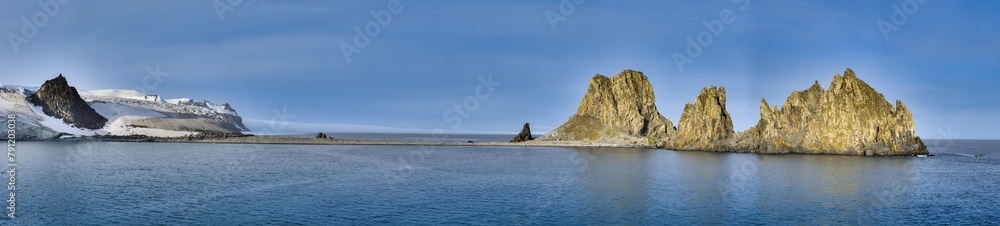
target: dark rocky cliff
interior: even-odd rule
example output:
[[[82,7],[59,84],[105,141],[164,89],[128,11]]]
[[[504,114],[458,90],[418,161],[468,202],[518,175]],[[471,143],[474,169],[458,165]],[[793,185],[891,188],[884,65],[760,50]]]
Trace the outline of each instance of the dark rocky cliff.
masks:
[[[62,119],[65,122],[80,128],[95,129],[99,129],[103,127],[108,120],[100,115],[83,100],[75,88],[70,86],[64,77],[61,74],[55,78],[47,81],[35,92],[29,97],[29,101],[33,104],[42,107],[44,114]]]
[[[519,133],[519,134],[514,137],[510,142],[522,142],[531,140],[535,139],[531,136],[530,127],[529,123],[525,123],[522,129]]]

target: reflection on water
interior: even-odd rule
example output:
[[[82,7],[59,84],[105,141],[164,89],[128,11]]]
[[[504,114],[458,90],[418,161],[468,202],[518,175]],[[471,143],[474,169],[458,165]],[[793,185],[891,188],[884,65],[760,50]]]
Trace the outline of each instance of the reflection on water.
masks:
[[[834,156],[806,155],[802,156],[762,156],[760,163],[764,168],[770,169],[755,177],[761,179],[763,197],[785,197],[781,199],[766,202],[763,211],[785,213],[778,216],[804,219],[803,223],[812,224],[852,223],[851,219],[863,219],[871,211],[881,211],[883,206],[894,202],[903,201],[901,195],[912,194],[910,169],[906,165],[914,160],[910,158],[872,158],[853,156]],[[783,211],[789,206],[801,205],[808,202],[825,211],[806,210],[802,211]],[[880,208],[872,208],[877,204]]]
[[[1000,217],[1000,167],[1000,143],[976,142],[957,142],[952,146],[931,146],[938,156],[927,158],[883,158],[813,155],[769,155],[636,149],[521,147],[476,147],[300,145],[184,144],[146,143],[20,142],[18,222],[25,224],[196,224],[579,224],[652,225],[677,224],[990,224]],[[984,158],[972,158],[955,153],[985,153]]]
[[[593,224],[605,224],[612,223],[639,224],[648,222],[646,211],[649,207],[649,201],[648,192],[651,186],[648,179],[651,174],[648,161],[651,150],[623,150],[592,148],[582,148],[578,150],[588,161],[586,170],[579,175],[583,180],[585,206],[583,206],[585,215],[589,219],[584,223]]]

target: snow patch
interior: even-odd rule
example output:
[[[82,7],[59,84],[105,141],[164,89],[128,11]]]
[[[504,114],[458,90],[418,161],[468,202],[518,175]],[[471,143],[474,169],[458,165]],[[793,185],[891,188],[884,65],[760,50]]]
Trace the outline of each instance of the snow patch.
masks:
[[[176,99],[169,99],[165,100],[165,102],[176,105],[196,106],[210,109],[213,112],[219,114],[227,114],[237,116],[239,115],[226,103],[218,105],[206,100],[200,101],[196,101],[189,98],[178,98]]]
[[[206,103],[207,107],[213,110],[217,113],[221,114],[238,115],[228,104],[219,105],[215,105],[211,103],[206,101]]]
[[[4,85],[0,85],[0,88],[3,88],[17,90],[37,90],[41,87],[39,86],[26,86],[18,85],[6,84],[2,84]]]
[[[11,102],[6,100],[5,98],[0,98],[0,110],[8,109],[12,109],[16,107],[15,106],[14,103]]]
[[[101,131],[97,131],[86,129],[78,128],[70,125],[66,123],[61,119],[56,118],[45,114],[42,107],[36,106],[32,104],[28,104],[33,113],[42,119],[37,122],[43,126],[58,132],[70,134],[80,136],[88,136],[97,135],[105,132]]]
[[[81,96],[106,96],[123,98],[140,100],[144,100],[145,94],[136,90],[131,90],[109,89],[102,90],[92,90],[79,92]]]
[[[148,95],[144,93],[134,90],[112,89],[106,89],[102,90],[97,90],[81,91],[80,94],[82,96],[89,96],[112,97],[144,101],[159,102],[163,102],[163,99],[156,95]]]
[[[154,106],[134,105],[128,105],[115,103],[97,102],[93,102],[88,104],[100,115],[108,119],[109,122],[112,122],[123,116],[139,116],[153,118],[165,117],[167,116]]]
[[[167,104],[168,103],[175,104],[182,104],[191,105],[190,103],[194,102],[193,101],[192,99],[188,98],[179,98],[175,99],[166,99]]]
[[[150,128],[135,127],[131,126],[132,121],[148,118],[148,116],[135,116],[130,115],[118,117],[111,123],[102,128],[112,135],[128,136],[129,135],[143,135],[157,137],[181,137],[189,135],[195,135],[199,133],[195,132],[178,131]]]

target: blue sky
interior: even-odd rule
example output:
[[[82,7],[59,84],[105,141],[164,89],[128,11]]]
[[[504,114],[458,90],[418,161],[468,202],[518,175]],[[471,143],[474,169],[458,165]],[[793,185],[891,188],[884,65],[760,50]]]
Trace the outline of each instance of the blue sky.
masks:
[[[892,102],[899,98],[914,112],[918,133],[925,138],[1000,138],[994,130],[1000,126],[1000,53],[1000,1],[915,1],[917,8],[903,0],[867,1],[773,1],[755,0],[627,1],[587,0],[578,4],[562,0],[480,1],[400,1],[396,12],[361,51],[346,59],[340,43],[354,44],[355,27],[362,29],[370,22],[379,23],[370,12],[388,11],[387,1],[268,1],[260,0],[226,1],[69,1],[44,0],[40,1],[4,1],[0,10],[0,29],[7,39],[0,47],[1,84],[37,85],[62,72],[78,89],[130,89],[148,83],[156,86],[146,92],[170,98],[186,97],[232,103],[253,129],[274,132],[348,131],[365,132],[425,132],[439,128],[450,132],[515,133],[523,122],[531,122],[536,133],[554,129],[573,114],[593,74],[613,75],[627,68],[645,72],[655,89],[659,111],[672,121],[678,121],[684,103],[692,101],[703,86],[726,86],[728,93],[728,107],[737,130],[747,129],[758,121],[761,97],[778,106],[793,91],[808,88],[816,79],[826,88],[834,75],[849,67]],[[672,55],[685,53],[689,38],[710,31],[702,22],[717,20],[727,10],[734,18],[680,71]],[[147,67],[156,68],[168,75],[159,81],[147,79]],[[34,34],[24,32],[23,18],[42,24]],[[878,26],[880,19],[897,27],[885,37]],[[552,27],[547,10],[566,18]],[[50,14],[39,4],[58,3],[59,11]],[[907,17],[893,22],[894,4]],[[496,87],[477,90],[491,75]],[[268,127],[268,120],[288,121],[286,126]],[[11,35],[25,37],[26,43],[11,44]],[[470,104],[460,115],[452,106]],[[572,3],[574,10],[561,10]]]

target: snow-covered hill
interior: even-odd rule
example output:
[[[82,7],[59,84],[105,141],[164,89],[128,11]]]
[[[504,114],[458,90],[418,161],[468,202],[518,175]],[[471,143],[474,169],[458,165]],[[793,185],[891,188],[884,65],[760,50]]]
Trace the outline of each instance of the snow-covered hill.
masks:
[[[80,91],[80,96],[99,114],[109,120],[102,128],[94,130],[75,127],[61,119],[45,114],[40,106],[33,105],[29,100],[33,92],[37,91],[37,87],[7,86],[0,86],[0,115],[16,114],[17,132],[22,139],[51,139],[68,136],[117,135],[144,135],[158,137],[177,137],[207,132],[237,133],[249,130],[242,124],[242,119],[229,104],[217,104],[207,101],[196,101],[186,98],[166,100],[154,95],[149,95],[133,90],[102,90]]]
[[[33,92],[25,87],[9,86],[0,87],[0,113],[5,118],[10,114],[15,114],[15,128],[18,138],[23,139],[48,139],[57,138],[64,134],[77,135],[93,135],[97,134],[96,132],[77,128],[71,126],[59,119],[44,114],[39,107],[29,103],[27,98]]]

